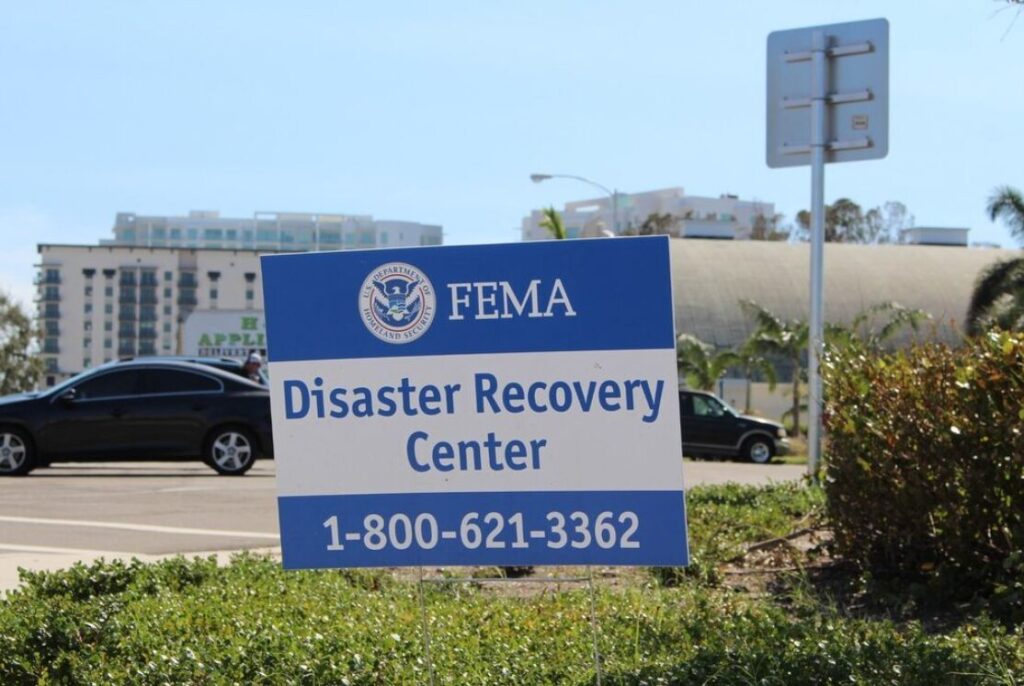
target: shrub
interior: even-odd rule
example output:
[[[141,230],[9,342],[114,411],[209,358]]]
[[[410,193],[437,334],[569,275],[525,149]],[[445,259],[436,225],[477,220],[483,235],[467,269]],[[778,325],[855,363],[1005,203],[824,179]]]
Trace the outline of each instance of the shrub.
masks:
[[[825,422],[829,438],[826,487],[828,513],[834,528],[836,551],[849,560],[878,573],[926,579],[931,592],[948,597],[962,597],[979,589],[999,593],[1019,618],[1024,618],[1024,560],[1020,555],[1024,543],[1024,335],[992,332],[955,349],[932,342],[891,354],[869,354],[854,347],[828,352],[823,367],[826,395]]]

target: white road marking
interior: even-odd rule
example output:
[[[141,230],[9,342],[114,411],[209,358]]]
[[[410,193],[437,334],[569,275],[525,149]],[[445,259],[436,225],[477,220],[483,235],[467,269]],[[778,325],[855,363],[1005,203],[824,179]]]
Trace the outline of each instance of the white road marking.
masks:
[[[0,516],[0,522],[92,528],[100,528],[158,533],[224,537],[257,538],[277,541],[280,537],[274,533],[178,527],[110,522],[39,518],[8,516]]]
[[[0,543],[0,551],[5,551],[29,553],[63,554],[89,556],[119,556],[130,555],[133,553],[125,552],[103,551],[84,549],[43,546],[12,544],[4,544]]]

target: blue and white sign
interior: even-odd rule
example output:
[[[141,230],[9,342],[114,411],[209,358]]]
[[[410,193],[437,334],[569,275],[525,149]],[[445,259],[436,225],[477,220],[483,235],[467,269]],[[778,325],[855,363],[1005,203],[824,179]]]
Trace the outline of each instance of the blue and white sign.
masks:
[[[644,237],[263,256],[262,261],[283,558],[287,568],[429,565],[684,565],[688,562],[668,237]]]

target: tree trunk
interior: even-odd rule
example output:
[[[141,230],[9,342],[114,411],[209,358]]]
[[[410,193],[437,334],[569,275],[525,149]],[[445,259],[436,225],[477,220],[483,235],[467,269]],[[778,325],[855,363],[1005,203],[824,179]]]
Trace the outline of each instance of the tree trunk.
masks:
[[[799,361],[797,358],[794,369],[793,384],[793,405],[792,409],[793,425],[793,430],[792,434],[795,438],[801,436],[800,420],[800,377],[799,373],[800,369]]]
[[[746,386],[744,414],[750,414],[752,410],[752,383],[750,377],[750,371],[749,368],[746,372]]]

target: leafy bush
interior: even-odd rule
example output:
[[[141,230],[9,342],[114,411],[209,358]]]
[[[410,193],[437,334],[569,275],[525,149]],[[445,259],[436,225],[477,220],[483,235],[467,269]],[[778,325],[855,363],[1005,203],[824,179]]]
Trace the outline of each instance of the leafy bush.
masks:
[[[206,560],[175,560],[152,565],[100,563],[67,571],[31,576],[26,586],[0,602],[0,682],[6,686],[37,684],[420,684],[427,682],[417,585],[390,580],[384,572],[286,572],[273,560],[244,556],[219,569]],[[914,623],[901,628],[887,621],[850,620],[826,609],[796,614],[771,603],[694,583],[673,589],[598,589],[596,607],[605,684],[795,684],[858,683],[914,685],[1019,683],[1024,677],[1024,635],[984,622],[943,635],[930,635]],[[445,684],[566,684],[582,686],[594,683],[589,593],[582,590],[504,598],[463,584],[427,589],[425,598],[436,681]],[[90,578],[96,580],[103,592],[84,592]]]
[[[889,355],[867,354],[854,347],[828,353],[823,366],[826,388],[825,422],[829,437],[826,489],[828,514],[834,529],[836,552],[872,572],[924,579],[932,593],[945,597],[963,597],[979,590],[995,592],[1018,620],[1024,620],[1024,411],[1024,335],[992,332],[954,349],[934,342]]]

